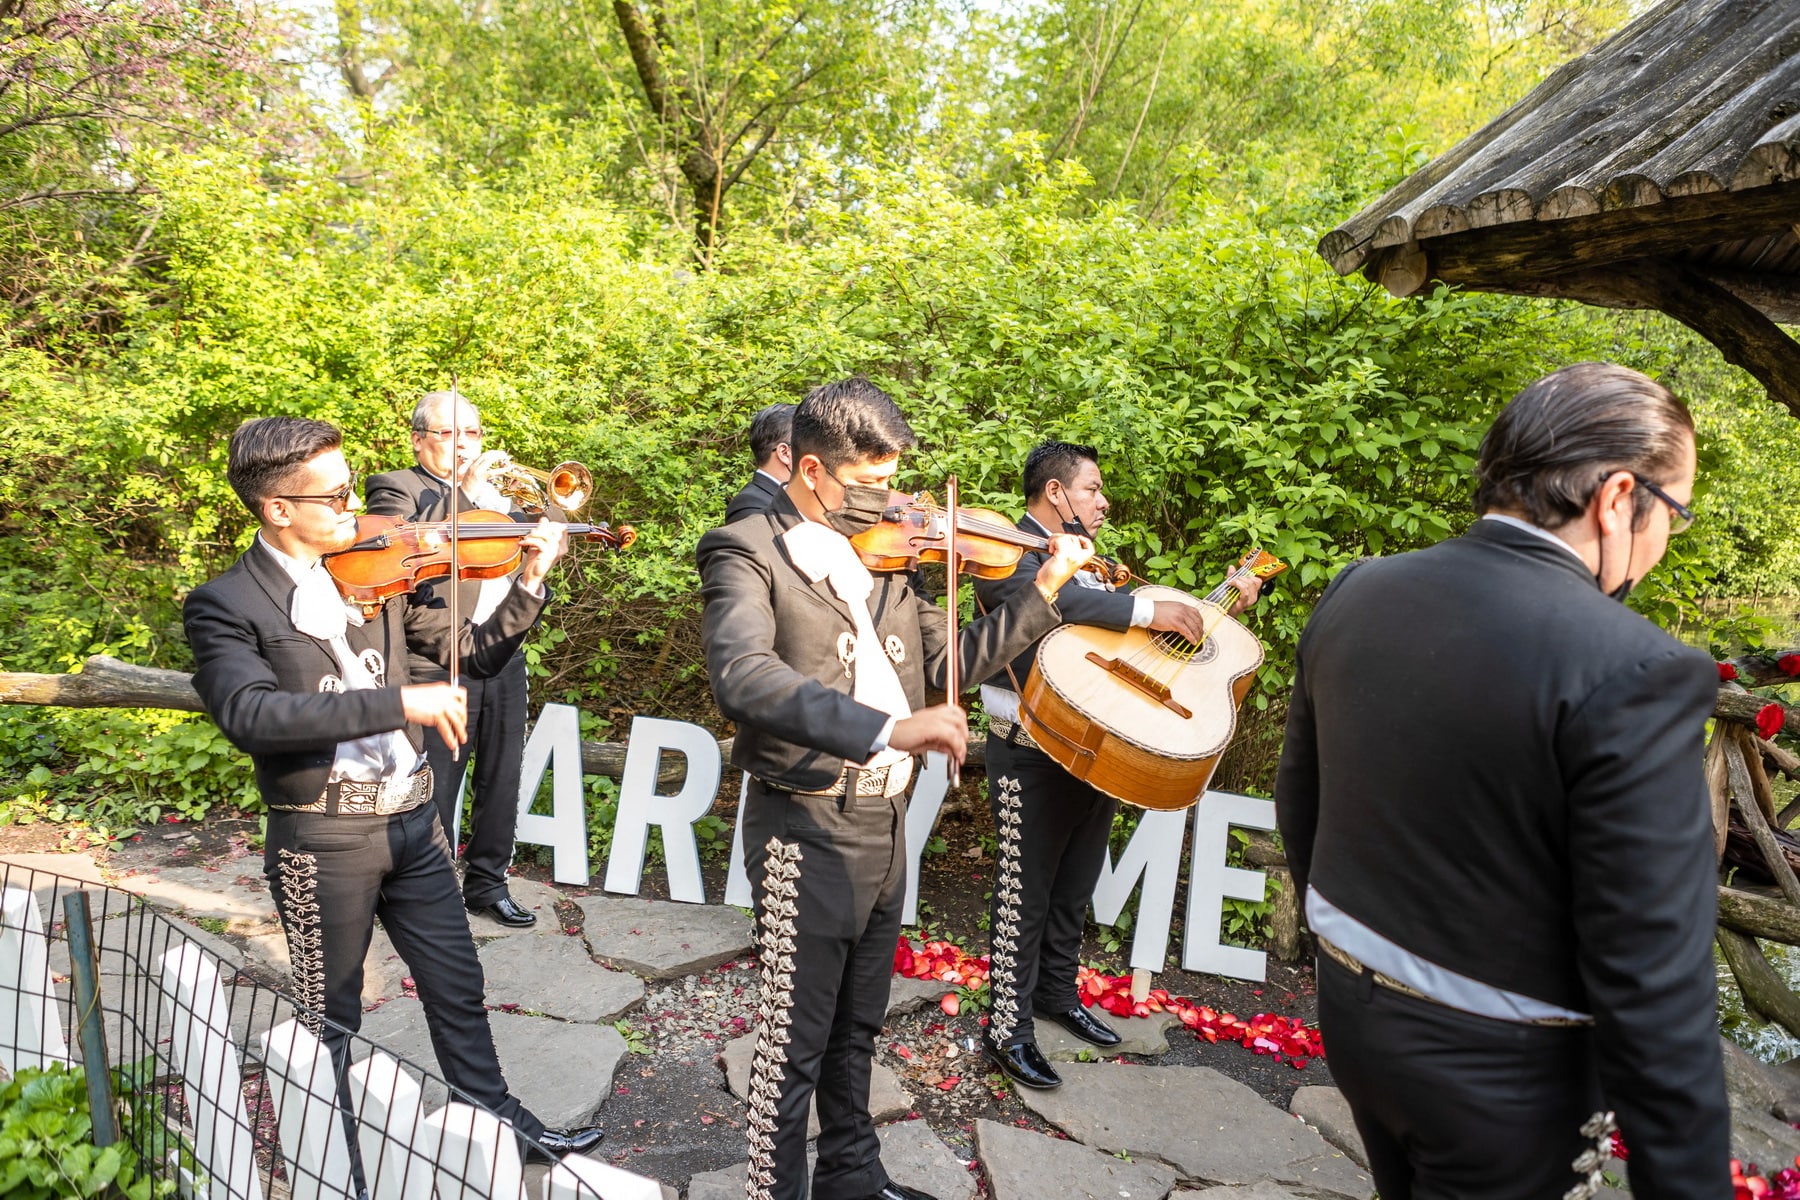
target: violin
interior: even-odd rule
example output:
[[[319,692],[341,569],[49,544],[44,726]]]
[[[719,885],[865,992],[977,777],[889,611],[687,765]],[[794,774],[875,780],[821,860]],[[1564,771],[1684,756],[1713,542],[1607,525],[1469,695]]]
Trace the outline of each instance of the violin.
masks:
[[[449,576],[452,565],[451,521],[408,522],[396,517],[364,514],[358,517],[358,541],[348,549],[325,556],[323,560],[342,597],[361,606],[365,618],[373,618],[388,599],[411,591],[424,580]],[[471,510],[458,514],[456,542],[461,580],[484,580],[509,575],[521,562],[520,540],[532,532],[536,525],[513,521],[507,514],[489,510]],[[634,543],[637,532],[629,525],[566,523],[568,535],[599,542],[617,551]]]
[[[888,572],[910,570],[922,562],[946,562],[949,556],[947,509],[936,504],[928,493],[910,494],[894,491],[879,523],[850,539],[864,565],[872,571]],[[1026,550],[1049,551],[1049,539],[1019,529],[1000,512],[958,505],[955,509],[955,558],[959,572],[993,580],[1011,575]],[[1082,569],[1117,588],[1132,578],[1127,567],[1097,554]]]

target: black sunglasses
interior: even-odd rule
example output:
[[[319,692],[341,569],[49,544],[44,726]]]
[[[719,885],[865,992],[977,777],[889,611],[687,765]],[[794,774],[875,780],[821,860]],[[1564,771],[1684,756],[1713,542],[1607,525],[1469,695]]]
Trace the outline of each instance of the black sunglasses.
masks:
[[[290,501],[327,504],[336,512],[341,513],[345,511],[351,498],[354,494],[358,475],[353,472],[344,486],[333,493],[318,495],[278,495],[274,497]]]
[[[1633,473],[1632,477],[1636,483],[1669,507],[1672,513],[1669,530],[1671,535],[1680,534],[1690,527],[1695,519],[1695,513],[1688,507],[1678,502],[1663,489]]]

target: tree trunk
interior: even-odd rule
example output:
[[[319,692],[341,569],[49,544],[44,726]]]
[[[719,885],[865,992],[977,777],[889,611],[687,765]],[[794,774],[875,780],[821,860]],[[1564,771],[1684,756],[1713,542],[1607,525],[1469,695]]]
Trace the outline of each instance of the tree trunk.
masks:
[[[1800,1036],[1800,1000],[1771,967],[1755,939],[1728,928],[1720,928],[1717,932],[1718,944],[1737,981],[1747,1007],[1766,1018],[1780,1024],[1791,1033]]]

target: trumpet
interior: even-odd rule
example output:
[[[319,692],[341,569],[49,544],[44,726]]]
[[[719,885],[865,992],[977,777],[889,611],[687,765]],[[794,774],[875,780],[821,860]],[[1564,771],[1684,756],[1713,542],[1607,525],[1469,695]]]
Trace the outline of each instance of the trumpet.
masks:
[[[468,477],[491,484],[499,494],[514,501],[527,512],[542,513],[548,503],[571,515],[584,505],[591,495],[593,484],[591,472],[579,462],[564,461],[545,471],[514,462],[504,451],[489,451],[477,458],[469,467]]]

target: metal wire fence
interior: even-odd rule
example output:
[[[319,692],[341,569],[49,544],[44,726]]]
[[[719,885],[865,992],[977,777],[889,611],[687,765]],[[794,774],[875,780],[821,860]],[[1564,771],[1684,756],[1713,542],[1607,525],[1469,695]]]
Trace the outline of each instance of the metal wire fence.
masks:
[[[533,1147],[505,1122],[429,1070],[346,1030],[342,1060],[335,1060],[319,1039],[336,1027],[243,971],[241,958],[230,945],[170,918],[131,893],[0,861],[0,1068],[9,1080],[26,1071],[81,1070],[98,1146],[122,1139],[136,1149],[142,1173],[193,1200],[514,1200],[539,1192],[547,1200],[661,1200],[657,1182],[578,1156],[567,1157],[528,1192],[524,1158]]]

